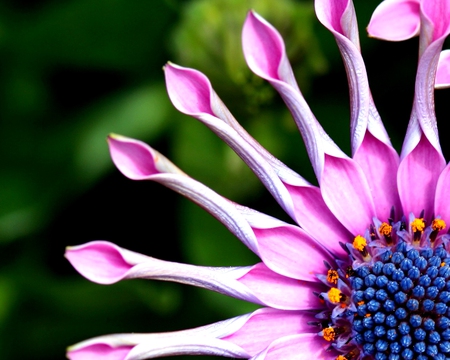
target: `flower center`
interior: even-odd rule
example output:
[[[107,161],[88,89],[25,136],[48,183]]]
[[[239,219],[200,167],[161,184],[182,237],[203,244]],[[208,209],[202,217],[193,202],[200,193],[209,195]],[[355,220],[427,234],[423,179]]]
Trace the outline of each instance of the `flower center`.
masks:
[[[329,291],[319,295],[329,304],[330,310],[320,313],[317,317],[322,319],[322,330],[319,334],[341,353],[336,360],[347,360],[370,358],[378,360],[446,359],[450,358],[450,253],[445,249],[450,236],[438,234],[445,228],[445,221],[436,218],[428,227],[423,218],[411,218],[408,223],[404,220],[395,224],[388,224],[379,222],[370,228],[366,236],[356,236],[352,244],[347,244],[349,255],[349,263],[340,262],[338,269],[329,268],[327,276],[317,276],[330,287]]]

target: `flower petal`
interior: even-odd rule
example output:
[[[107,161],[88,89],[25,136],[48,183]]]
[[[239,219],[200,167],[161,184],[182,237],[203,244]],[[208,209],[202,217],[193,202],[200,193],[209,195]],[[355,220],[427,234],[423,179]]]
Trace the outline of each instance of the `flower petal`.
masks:
[[[325,289],[313,279],[313,283],[303,282],[286,277],[274,272],[262,263],[253,266],[217,268],[197,266],[165,261],[142,255],[119,247],[111,243],[103,241],[95,241],[82,245],[68,248],[65,255],[77,271],[90,280],[102,284],[111,284],[124,279],[140,278],[176,282],[199,287],[214,291],[246,301],[281,309],[295,310],[306,309],[316,309],[321,307],[319,300],[312,292],[320,293]],[[314,274],[311,270],[320,266],[325,267],[322,261],[309,269],[313,278]]]
[[[418,35],[420,30],[420,0],[384,0],[375,10],[368,25],[367,29],[369,36],[390,41],[402,41]]]
[[[445,50],[440,53],[440,54],[436,75],[435,84],[435,88],[437,89],[441,89],[450,87],[450,50]]]
[[[449,193],[450,195],[450,164],[447,165],[439,176],[439,178],[436,187],[436,192],[434,202],[434,217],[439,216],[450,226],[450,208],[448,198]]]
[[[434,213],[434,196],[438,179],[440,174],[445,167],[445,163],[442,157],[430,143],[426,136],[422,135],[418,145],[404,158],[400,164],[398,172],[398,188],[404,214],[408,216],[411,211],[418,217],[423,209],[425,213],[425,217],[429,222]]]
[[[328,351],[329,345],[326,341],[316,334],[296,334],[277,339],[266,349],[250,360],[291,360],[295,359],[302,360],[320,359],[321,360],[331,360],[337,358],[335,353]]]
[[[327,155],[326,154],[324,170],[322,177],[321,189],[323,197],[329,208],[340,222],[355,236],[359,234],[364,234],[376,213],[374,207],[367,181],[360,167],[351,159],[344,159]]]
[[[393,148],[380,141],[369,132],[366,132],[365,137],[361,145],[355,154],[353,158],[360,166],[367,180],[375,206],[376,214],[377,218],[387,220],[390,215],[390,211],[393,206],[397,211],[397,216],[401,215],[401,206],[397,186],[397,171],[399,164],[399,156]]]
[[[324,152],[336,156],[347,157],[329,137],[315,118],[300,91],[293,76],[292,69],[287,58],[283,41],[276,29],[254,12],[249,12],[243,28],[242,37],[244,55],[248,65],[255,74],[270,82],[273,87],[279,92],[291,112],[304,140],[308,154],[319,182],[322,174],[324,158]]]
[[[313,314],[302,312],[288,312],[267,308],[263,308],[251,313],[202,327],[187,330],[163,333],[145,334],[118,334],[99,337],[84,341],[69,348],[67,356],[70,360],[140,360],[158,357],[180,355],[211,355],[241,358],[248,358],[262,351],[277,339],[295,334],[299,332],[314,331],[314,327],[307,325],[308,321],[314,320]]]

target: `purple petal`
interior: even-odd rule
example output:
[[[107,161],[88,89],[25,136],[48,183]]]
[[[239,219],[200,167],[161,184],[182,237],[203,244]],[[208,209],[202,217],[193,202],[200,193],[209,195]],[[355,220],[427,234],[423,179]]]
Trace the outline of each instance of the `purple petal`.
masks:
[[[440,89],[446,88],[450,87],[450,50],[445,50],[440,53],[440,55],[439,60],[437,68],[435,83],[435,88]]]
[[[397,171],[399,164],[399,157],[393,148],[375,138],[370,132],[367,132],[361,146],[355,154],[353,158],[359,165],[364,173],[370,188],[376,211],[376,218],[388,220],[392,206],[399,212],[401,209],[400,200],[398,195],[397,182]]]
[[[376,8],[372,16],[367,29],[369,36],[390,41],[402,41],[413,37],[419,34],[420,28],[420,0],[385,0]]]
[[[326,155],[325,160],[324,172],[322,176],[321,189],[324,200],[330,209],[336,217],[353,235],[364,234],[376,213],[368,184],[364,174],[359,166],[351,159],[344,159]]]
[[[450,224],[450,208],[449,204],[448,197],[450,193],[450,164],[447,165],[442,172],[439,177],[436,187],[436,193],[434,201],[434,215],[439,216],[446,222],[448,227]]]
[[[304,360],[318,359],[323,360],[329,360],[336,359],[336,354],[328,350],[330,346],[330,344],[316,334],[297,334],[295,335],[287,336],[276,340],[266,349],[250,360],[289,360],[293,359]]]
[[[404,215],[408,215],[412,211],[417,217],[424,209],[426,219],[431,221],[431,217],[434,213],[434,196],[437,182],[440,174],[445,167],[445,163],[440,153],[431,145],[426,136],[422,135],[418,145],[401,161],[398,172],[398,187]]]

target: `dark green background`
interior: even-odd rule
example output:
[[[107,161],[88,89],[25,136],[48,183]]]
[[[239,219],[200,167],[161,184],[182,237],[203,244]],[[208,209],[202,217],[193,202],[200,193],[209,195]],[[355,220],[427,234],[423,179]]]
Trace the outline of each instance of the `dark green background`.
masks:
[[[227,0],[67,0],[5,1],[0,4],[0,359],[64,359],[66,346],[90,337],[113,332],[149,332],[182,329],[201,325],[253,310],[256,306],[181,285],[134,280],[110,286],[95,285],[80,277],[63,257],[64,247],[97,239],[110,240],[125,248],[167,260],[218,266],[253,264],[257,259],[207,213],[158,184],[128,180],[112,167],[105,139],[108,133],[113,132],[143,140],[168,156],[186,172],[233,200],[289,221],[246,166],[204,126],[174,110],[165,92],[162,67],[167,60],[199,69],[209,76],[216,90],[242,124],[273,153],[309,180],[314,179],[300,136],[276,93],[247,70],[241,53],[240,32],[247,10],[252,7],[275,25],[285,37],[289,56],[304,94],[320,122],[340,146],[349,153],[349,112],[346,76],[334,39],[315,19],[311,1]],[[401,43],[386,43],[367,38],[364,30],[378,1],[356,1],[363,50],[376,103],[396,147],[400,148],[411,108],[417,53],[417,39]],[[448,121],[448,89],[438,93],[437,104],[440,125]],[[444,150],[448,154],[448,137],[441,133]]]

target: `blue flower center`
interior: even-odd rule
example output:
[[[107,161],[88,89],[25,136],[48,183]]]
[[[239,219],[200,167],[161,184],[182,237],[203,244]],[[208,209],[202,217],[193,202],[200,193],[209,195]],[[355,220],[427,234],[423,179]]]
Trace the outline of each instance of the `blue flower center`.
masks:
[[[359,346],[364,354],[371,355],[376,360],[387,359],[391,360],[402,359],[446,359],[450,354],[450,265],[450,256],[442,246],[420,250],[412,248],[408,250],[407,242],[400,242],[399,244],[386,251],[371,265],[362,265],[356,269],[354,274],[348,278],[352,291],[352,299],[356,309],[352,323],[353,339]]]
[[[420,218],[416,218],[411,214],[408,222],[405,218],[398,222],[381,223],[376,218],[364,236],[358,235],[354,238],[353,243],[344,245],[349,255],[349,261],[336,260],[337,269],[326,263],[329,269],[327,275],[318,275],[319,279],[330,287],[329,291],[318,295],[329,305],[328,310],[318,313],[317,318],[322,320],[318,324],[322,330],[318,333],[342,354],[335,359],[344,360],[373,359],[378,360],[423,360],[428,359],[439,360],[450,359],[450,255],[446,248],[450,242],[450,235],[440,233],[447,227],[443,220],[436,218],[427,226],[422,213]]]

